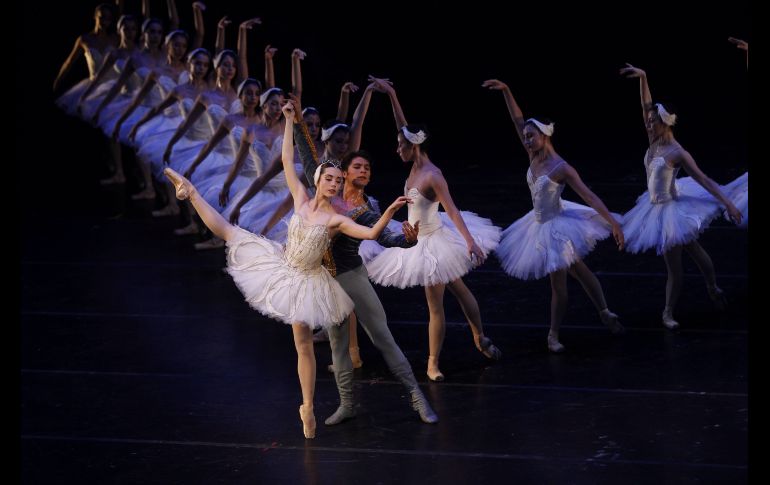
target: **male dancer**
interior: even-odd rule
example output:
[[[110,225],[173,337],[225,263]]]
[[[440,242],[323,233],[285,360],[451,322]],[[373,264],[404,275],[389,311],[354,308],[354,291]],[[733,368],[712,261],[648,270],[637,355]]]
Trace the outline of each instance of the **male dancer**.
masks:
[[[331,258],[325,258],[325,265],[353,301],[357,318],[374,345],[382,354],[390,370],[410,393],[412,406],[424,423],[436,423],[438,419],[418,385],[408,361],[396,343],[388,327],[385,312],[377,295],[368,278],[368,274],[358,251],[361,241],[341,234],[332,241]],[[341,168],[345,179],[342,194],[331,201],[337,212],[346,215],[359,224],[373,226],[380,217],[379,212],[364,193],[364,189],[369,182],[371,173],[369,156],[365,152],[357,151],[344,156]],[[349,352],[349,330],[347,318],[341,325],[329,327],[329,334],[335,379],[340,397],[340,404],[337,410],[325,420],[325,425],[335,425],[355,416],[353,392],[353,367]],[[295,139],[306,176],[311,182],[319,162],[314,146],[301,116],[297,115],[298,120],[294,125]],[[407,222],[403,222],[404,234],[396,234],[386,228],[378,239],[378,243],[386,247],[410,247],[416,244],[419,222],[413,227]],[[302,112],[298,106],[296,113]]]

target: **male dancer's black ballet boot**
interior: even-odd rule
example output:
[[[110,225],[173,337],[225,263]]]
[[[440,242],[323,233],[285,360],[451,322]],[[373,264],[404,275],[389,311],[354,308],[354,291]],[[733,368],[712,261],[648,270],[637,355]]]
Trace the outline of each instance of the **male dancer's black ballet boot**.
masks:
[[[438,422],[438,417],[431,407],[427,399],[421,391],[411,368],[408,362],[405,361],[400,364],[391,370],[399,381],[404,385],[409,392],[413,409],[419,414],[421,420],[425,423],[432,424]]]
[[[323,422],[327,425],[337,425],[348,419],[352,418],[356,416],[353,386],[353,370],[335,371],[334,374],[340,398],[340,405],[336,411]]]

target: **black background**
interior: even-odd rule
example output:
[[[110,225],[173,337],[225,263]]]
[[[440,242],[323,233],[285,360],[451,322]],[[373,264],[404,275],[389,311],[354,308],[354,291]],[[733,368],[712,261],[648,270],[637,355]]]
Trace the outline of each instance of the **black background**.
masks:
[[[393,80],[409,122],[426,124],[432,135],[431,158],[450,173],[465,169],[489,170],[491,177],[513,168],[522,180],[527,158],[515,135],[501,95],[479,87],[484,79],[497,78],[508,83],[527,116],[548,116],[557,123],[554,144],[559,153],[593,181],[609,182],[640,174],[646,140],[640,115],[638,81],[621,78],[617,71],[626,61],[647,70],[654,100],[673,102],[678,114],[677,137],[709,175],[722,184],[747,169],[748,76],[743,53],[726,41],[728,35],[750,40],[749,2],[617,2],[611,8],[601,3],[575,2],[564,4],[545,2],[508,3],[470,2],[449,8],[442,2],[316,2],[309,4],[291,2],[257,3],[209,1],[204,15],[207,29],[204,47],[213,48],[217,19],[226,14],[234,21],[228,28],[227,47],[235,47],[238,23],[255,15],[264,22],[249,33],[250,74],[263,78],[263,48],[268,43],[278,48],[275,61],[277,86],[290,89],[290,52],[296,46],[306,51],[303,104],[320,107],[324,120],[334,115],[341,85],[348,80],[365,87],[367,73]],[[33,77],[25,74],[26,55],[17,56],[23,100],[43,101],[43,113],[55,111],[51,84],[78,35],[92,28],[93,3],[41,4],[26,2],[26,18],[42,23],[41,29],[23,29],[24,42],[41,56]],[[373,152],[381,166],[395,167],[395,129],[387,97],[375,93],[364,129],[363,147]],[[192,10],[189,2],[178,2],[182,28],[192,29]],[[65,90],[87,74],[82,60],[63,82]],[[31,122],[40,115],[24,101],[21,112]],[[153,14],[166,19],[165,2],[152,2]],[[127,1],[127,12],[139,12],[139,2]],[[351,114],[359,99],[355,94],[351,100]]]

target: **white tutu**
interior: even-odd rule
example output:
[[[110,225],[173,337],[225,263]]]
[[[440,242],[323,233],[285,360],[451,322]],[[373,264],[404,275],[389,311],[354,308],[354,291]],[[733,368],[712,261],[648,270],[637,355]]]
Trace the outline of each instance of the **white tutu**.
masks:
[[[87,78],[82,80],[68,90],[58,98],[56,99],[55,104],[67,114],[71,116],[76,116],[77,114],[76,109],[80,98],[90,84],[90,79]]]
[[[84,121],[91,123],[91,119],[100,105],[117,81],[117,76],[103,81],[93,90],[91,94],[83,100],[81,114]],[[75,115],[77,115],[77,106],[75,106]]]
[[[224,208],[219,205],[219,195],[234,163],[244,131],[242,126],[234,126],[226,137],[218,143],[203,161],[197,167],[190,180],[195,184],[200,193],[207,202],[221,212]],[[250,170],[251,166],[248,159],[244,159],[239,172],[231,187],[231,192],[236,193],[248,187],[254,179],[256,174],[255,170]],[[240,175],[245,172],[250,174],[246,177]]]
[[[120,93],[107,105],[102,110],[97,124],[107,137],[110,137],[117,122],[126,110],[132,103],[135,96],[141,88],[145,79],[150,74],[151,69],[145,66],[136,69],[128,78]]]
[[[340,322],[353,310],[353,302],[341,287],[321,264],[321,258],[329,243],[327,228],[322,225],[306,225],[299,216],[293,216],[290,228],[290,240],[285,251],[280,244],[238,228],[234,237],[227,244],[227,270],[251,307],[264,314],[288,324],[302,322],[312,328],[327,327]]]
[[[96,74],[102,64],[104,59],[113,48],[112,46],[108,46],[104,53],[95,48],[84,46],[84,56],[88,67],[89,77],[80,81],[64,93],[55,101],[56,105],[69,115],[76,116],[77,103],[80,97]]]
[[[386,248],[378,243],[376,240],[362,240],[361,245],[360,243],[358,253],[365,265],[367,264],[381,253]],[[403,233],[401,222],[392,220],[387,223],[387,228],[393,232],[399,234]]]
[[[162,113],[154,117],[139,127],[137,131],[133,145],[137,152],[137,156],[149,162],[152,159],[151,154],[155,154],[159,160],[160,160],[168,142],[184,119],[180,114],[176,105],[172,105]]]
[[[471,259],[466,242],[445,212],[437,213],[438,202],[427,201],[416,190],[412,189],[408,193],[414,202],[409,208],[409,222],[420,220],[420,231],[417,244],[409,248],[400,248],[396,247],[383,249],[380,254],[366,264],[370,279],[380,285],[402,288],[414,286],[430,286],[449,283],[467,274],[475,266],[475,261]],[[482,218],[471,212],[462,211],[461,215],[469,231],[485,255],[496,247],[500,239],[501,228],[492,225],[490,219]],[[427,202],[426,207],[419,206],[421,200]],[[435,209],[432,216],[430,211],[431,207]]]
[[[657,254],[663,254],[674,246],[686,244],[697,239],[700,235],[721,212],[721,203],[690,177],[685,177],[675,180],[676,197],[661,203],[652,203],[648,190],[638,198],[634,207],[623,216],[623,228],[627,251],[636,253],[655,248]],[[723,188],[729,188],[739,183],[737,179]],[[728,195],[730,190],[725,189]]]
[[[501,241],[495,252],[504,271],[511,276],[521,279],[538,279],[560,269],[567,268],[587,255],[595,246],[597,241],[607,238],[611,233],[609,224],[593,208],[561,199],[562,210],[550,219],[543,222],[538,222],[535,210],[530,211],[503,231]],[[620,219],[619,215],[613,214],[616,218]]]
[[[280,173],[266,182],[262,190],[243,205],[240,210],[239,225],[255,233],[260,234],[277,209],[286,199],[289,194],[284,173]],[[230,214],[234,205],[242,199],[254,179],[262,175],[281,152],[284,136],[280,135],[273,139],[270,147],[260,140],[256,140],[251,144],[245,166],[241,171],[247,175],[249,180],[239,188],[235,185],[239,180],[234,181],[231,191],[236,193],[222,214]],[[273,227],[266,235],[270,239],[280,242],[285,242],[287,238],[287,229],[293,213],[293,207]],[[305,176],[300,163],[294,163],[295,171],[299,177]],[[300,158],[295,152],[295,161]]]
[[[192,164],[213,135],[217,126],[228,113],[222,106],[213,103],[208,105],[206,110],[187,131],[183,137],[177,141],[172,150],[169,160],[169,166],[176,171],[183,174]],[[161,160],[160,166],[152,165],[153,173],[160,177],[164,168]],[[185,99],[182,105],[185,113],[188,113],[188,106],[192,106],[194,102]]]

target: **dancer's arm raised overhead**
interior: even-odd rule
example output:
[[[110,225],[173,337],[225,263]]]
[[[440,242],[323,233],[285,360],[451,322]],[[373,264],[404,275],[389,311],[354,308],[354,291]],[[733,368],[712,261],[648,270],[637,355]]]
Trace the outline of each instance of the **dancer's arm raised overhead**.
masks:
[[[728,37],[728,41],[736,46],[737,48],[746,52],[746,66],[748,70],[749,47],[749,43],[746,41],[732,37]]]
[[[646,72],[639,68],[635,67],[628,63],[626,63],[626,67],[620,68],[620,74],[630,78],[640,78],[640,96],[642,108],[643,121],[646,126],[648,113],[652,106],[652,97]],[[653,140],[649,131],[648,132],[648,140],[651,144]]]
[[[526,124],[523,113],[515,99],[510,89],[507,84],[496,79],[491,79],[483,82],[481,86],[494,90],[498,90],[503,93],[505,102],[520,141],[524,144],[524,140],[523,129]]]

